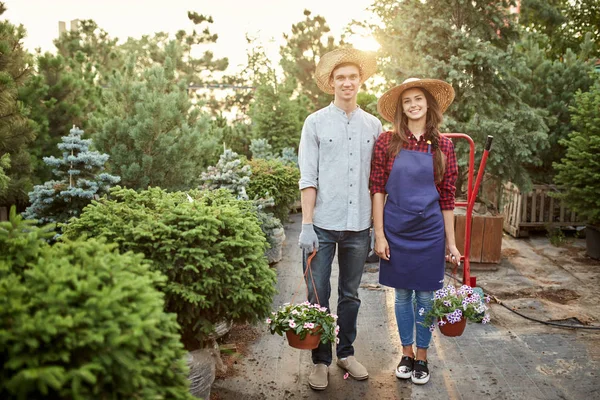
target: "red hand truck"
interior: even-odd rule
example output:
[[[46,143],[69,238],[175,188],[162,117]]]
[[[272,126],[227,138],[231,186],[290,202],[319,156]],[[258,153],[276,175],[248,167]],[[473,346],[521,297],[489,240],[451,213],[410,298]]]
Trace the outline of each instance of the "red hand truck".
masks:
[[[472,214],[476,198],[483,176],[488,156],[492,146],[493,136],[488,135],[485,145],[483,155],[481,159],[476,180],[473,186],[473,182],[475,155],[475,144],[471,137],[462,133],[443,133],[442,135],[449,138],[455,138],[466,139],[469,143],[470,148],[469,152],[467,200],[466,202],[456,202],[454,206],[461,207],[466,207],[466,221],[464,247],[464,251],[461,257],[463,264],[463,283],[472,287],[476,287],[476,277],[470,275],[470,260],[471,230]]]

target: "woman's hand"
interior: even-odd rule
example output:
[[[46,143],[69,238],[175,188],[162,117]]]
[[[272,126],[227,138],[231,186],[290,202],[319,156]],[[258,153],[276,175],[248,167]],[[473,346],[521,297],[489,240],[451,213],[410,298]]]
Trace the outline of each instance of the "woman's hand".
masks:
[[[375,239],[375,249],[374,247],[375,252],[381,259],[388,260],[390,259],[390,251],[388,243],[384,235],[380,235],[382,236],[376,236]]]
[[[449,254],[447,255],[446,256],[446,260],[456,265],[460,265],[461,254],[460,253],[456,246],[457,245],[448,245],[447,248]]]

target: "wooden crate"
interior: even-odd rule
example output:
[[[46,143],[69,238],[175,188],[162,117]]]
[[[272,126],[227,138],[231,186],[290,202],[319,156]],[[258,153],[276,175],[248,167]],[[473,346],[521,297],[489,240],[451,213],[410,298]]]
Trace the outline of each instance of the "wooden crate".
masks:
[[[471,235],[470,261],[476,263],[499,263],[501,259],[501,252],[503,228],[503,216],[483,216],[476,215],[472,216]],[[466,216],[462,215],[455,215],[455,234],[456,244],[459,251],[464,254],[466,222]]]
[[[563,201],[550,196],[549,193],[558,191],[555,185],[533,185],[532,191],[527,193],[522,193],[517,186],[509,182],[504,185],[503,192],[503,205],[502,210],[504,217],[504,230],[515,237],[520,237],[527,236],[529,230],[544,229],[550,226],[559,227],[576,227],[585,225],[585,221],[580,221],[577,215],[566,207]]]

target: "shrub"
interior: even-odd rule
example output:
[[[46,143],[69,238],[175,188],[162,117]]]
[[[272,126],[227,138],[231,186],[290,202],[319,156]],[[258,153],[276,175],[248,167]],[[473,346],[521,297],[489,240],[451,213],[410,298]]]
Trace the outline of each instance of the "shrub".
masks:
[[[110,200],[102,199],[85,208],[80,218],[72,221],[65,229],[65,235],[72,237],[85,233],[94,236],[101,236],[118,244],[121,251],[142,252],[152,264],[153,269],[161,271],[167,278],[167,284],[160,288],[166,293],[166,311],[177,313],[185,345],[190,349],[198,347],[214,329],[214,324],[223,320],[254,321],[267,316],[274,291],[275,273],[270,269],[264,256],[266,243],[259,226],[251,202],[237,200],[227,191],[197,191],[168,193],[158,188],[154,188],[138,193],[129,189],[115,188],[111,191]]]
[[[107,193],[110,186],[119,182],[120,178],[104,172],[104,165],[110,157],[106,154],[101,154],[96,151],[89,151],[92,139],[82,139],[83,131],[73,126],[68,136],[62,137],[62,142],[57,145],[62,152],[62,158],[44,157],[44,163],[53,168],[53,173],[59,179],[47,181],[42,185],[36,185],[33,191],[29,193],[31,205],[24,214],[26,218],[38,220],[42,225],[49,222],[56,223],[63,223],[73,216],[78,216],[83,208],[94,198]]]
[[[299,169],[285,164],[278,160],[253,159],[247,162],[251,168],[252,174],[246,190],[249,198],[262,197],[273,197],[275,204],[273,211],[276,217],[283,221],[287,221],[290,207],[299,197],[298,182],[300,178]]]
[[[101,399],[193,399],[188,390],[184,352],[177,333],[178,329],[175,316],[164,312],[164,295],[154,288],[165,280],[159,273],[150,271],[140,255],[118,253],[113,245],[108,245],[99,240],[67,241],[51,247],[43,241],[44,232],[19,219],[12,213],[11,222],[0,223],[0,309],[0,398],[39,399]],[[23,250],[29,255],[24,257],[14,252]]]
[[[576,130],[570,133],[568,140],[563,140],[559,142],[567,148],[566,154],[560,163],[554,163],[554,167],[557,172],[555,183],[561,186],[566,190],[556,196],[565,200],[570,209],[578,213],[580,218],[587,221],[590,225],[600,226],[600,162],[598,162],[598,154],[600,154],[600,112],[600,83],[596,83],[589,92],[578,92],[575,97],[575,106],[570,108],[572,115],[572,124]]]

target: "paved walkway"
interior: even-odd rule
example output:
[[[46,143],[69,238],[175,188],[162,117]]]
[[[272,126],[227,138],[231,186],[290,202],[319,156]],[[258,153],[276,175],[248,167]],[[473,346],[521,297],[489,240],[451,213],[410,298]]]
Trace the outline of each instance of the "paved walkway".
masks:
[[[435,331],[429,355],[432,376],[428,385],[420,386],[394,378],[393,372],[401,353],[399,340],[393,311],[393,291],[378,285],[377,264],[366,264],[360,291],[362,303],[358,323],[358,337],[355,343],[356,355],[369,371],[370,379],[360,382],[343,378],[344,372],[332,363],[329,372],[329,386],[325,391],[317,392],[308,388],[307,379],[311,365],[310,352],[293,349],[287,345],[285,338],[269,334],[264,326],[264,333],[251,347],[251,353],[237,364],[238,372],[235,376],[215,381],[213,390],[222,400],[297,399],[530,399],[600,399],[600,331],[567,330],[530,322],[497,305],[492,305],[492,324],[486,325],[469,323],[464,334],[457,338],[448,338]],[[278,294],[274,300],[274,307],[290,301],[301,277],[301,254],[296,244],[300,226],[300,215],[292,215],[293,222],[286,226],[286,241],[283,260],[275,266],[278,272]],[[480,286],[500,288],[497,279],[519,274],[519,269],[504,261],[496,270],[476,272]],[[337,274],[333,272],[331,305],[337,303]],[[596,265],[589,268],[595,268],[596,278],[600,275],[600,268]],[[303,288],[297,299],[304,299]]]

